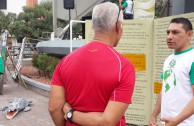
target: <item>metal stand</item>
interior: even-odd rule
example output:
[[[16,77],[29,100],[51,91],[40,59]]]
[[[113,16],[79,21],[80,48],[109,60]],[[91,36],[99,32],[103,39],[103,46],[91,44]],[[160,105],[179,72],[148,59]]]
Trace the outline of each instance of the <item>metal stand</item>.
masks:
[[[69,27],[67,31],[67,39],[70,39],[70,27],[71,15],[71,9],[69,9]]]

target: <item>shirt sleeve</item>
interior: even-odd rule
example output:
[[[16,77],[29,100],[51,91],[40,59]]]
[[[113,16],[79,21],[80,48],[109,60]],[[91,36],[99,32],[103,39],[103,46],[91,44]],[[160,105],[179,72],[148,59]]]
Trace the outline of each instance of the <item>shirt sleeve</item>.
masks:
[[[189,75],[190,75],[190,79],[191,85],[194,85],[194,61],[191,66],[191,69]]]
[[[126,63],[125,61],[125,65],[121,68],[121,77],[120,82],[116,88],[115,89],[111,96],[110,100],[115,101],[121,102],[129,104],[133,103],[132,102],[132,95],[134,90],[135,82],[135,70],[133,65],[127,61]]]
[[[62,66],[63,62],[65,58],[60,62],[59,63],[55,68],[52,78],[51,83],[53,85],[64,86],[63,82],[62,84],[61,75],[61,71],[60,73]]]
[[[124,2],[122,6],[125,8],[129,5],[128,4],[127,2]]]
[[[163,72],[160,76],[161,79],[163,80],[164,79]]]

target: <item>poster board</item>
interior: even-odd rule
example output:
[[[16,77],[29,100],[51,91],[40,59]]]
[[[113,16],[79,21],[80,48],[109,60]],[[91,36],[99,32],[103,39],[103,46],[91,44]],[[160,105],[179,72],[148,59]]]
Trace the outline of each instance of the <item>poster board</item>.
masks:
[[[4,31],[0,37],[0,45],[1,43],[0,47],[1,46],[0,50],[1,48],[0,53],[0,59],[1,57],[0,63],[1,67],[0,65],[1,69],[0,67],[0,74],[3,74],[4,72],[4,61],[5,57],[6,47],[7,39],[8,31],[5,31],[5,33]]]
[[[134,19],[154,19],[155,15],[155,0],[134,0]]]
[[[166,31],[171,19],[175,17],[184,17],[189,18],[194,26],[194,13],[190,13],[186,14],[169,17],[151,20],[147,19],[143,20],[138,19],[132,20],[123,20],[123,34],[120,41],[118,45],[115,49],[128,59],[134,64],[136,72],[136,83],[134,92],[132,100],[132,104],[130,104],[125,114],[127,123],[131,124],[140,125],[148,125],[152,111],[156,102],[157,98],[162,86],[162,81],[160,77],[162,70],[163,63],[166,57],[172,53],[173,53],[173,50],[167,48],[166,41]],[[90,20],[86,20],[86,43],[92,40],[94,34],[92,30],[92,24]],[[192,43],[194,46],[194,37],[192,37]]]
[[[166,44],[166,31],[170,22],[171,19],[177,17],[183,17],[188,18],[191,22],[194,28],[194,13],[187,13],[189,14],[185,14],[173,16],[157,19],[154,20],[154,29],[153,46],[153,74],[152,79],[153,77],[152,84],[152,110],[153,110],[159,93],[162,86],[162,79],[161,81],[160,76],[162,73],[163,63],[164,61],[167,57],[168,56],[173,53],[173,50],[168,48]],[[194,35],[193,34],[191,41],[191,43],[194,47]],[[160,119],[159,120],[159,115],[158,118],[158,123]]]
[[[5,66],[6,52],[6,45],[7,41],[8,31],[6,30],[3,32],[2,33],[0,37],[0,45],[1,43],[0,48],[1,46],[0,50],[1,48],[0,53],[0,95],[4,94],[3,93],[3,85],[4,77],[6,76],[3,75],[5,70]]]

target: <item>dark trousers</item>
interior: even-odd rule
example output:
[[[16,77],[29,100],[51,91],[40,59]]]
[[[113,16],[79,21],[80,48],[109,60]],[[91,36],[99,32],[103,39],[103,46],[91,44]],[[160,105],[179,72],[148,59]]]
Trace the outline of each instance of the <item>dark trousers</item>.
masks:
[[[125,13],[124,15],[124,19],[133,19],[133,14],[131,14]]]

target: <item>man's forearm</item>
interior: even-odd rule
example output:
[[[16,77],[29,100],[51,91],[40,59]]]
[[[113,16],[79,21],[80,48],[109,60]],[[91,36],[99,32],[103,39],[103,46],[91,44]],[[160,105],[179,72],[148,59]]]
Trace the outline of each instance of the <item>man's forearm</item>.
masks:
[[[64,117],[63,107],[66,101],[65,100],[65,92],[63,88],[63,87],[58,86],[54,85],[52,85],[51,88],[49,100],[49,109],[48,107],[51,116],[56,126],[64,126],[65,122]]]
[[[72,121],[80,125],[95,126],[102,126],[106,124],[102,119],[102,113],[98,112],[93,112],[85,113],[77,111],[76,110],[73,114],[73,116]]]
[[[64,114],[63,111],[59,111],[61,112],[50,112],[50,114],[55,125],[56,126],[64,126],[65,124]]]
[[[161,110],[161,93],[160,93],[157,100],[154,110],[153,109],[152,117],[157,118],[157,117]]]
[[[122,4],[122,0],[119,0],[119,5],[121,8]]]
[[[115,126],[119,121],[121,119],[125,112],[128,107],[128,104],[126,103],[119,102],[113,101],[109,101],[104,111],[102,112],[84,112],[76,111],[76,109],[73,113],[72,121],[80,125],[91,126]],[[66,114],[65,113],[65,117],[66,119],[67,112],[72,108],[66,103],[63,109],[63,110]]]
[[[71,121],[80,125],[89,126],[101,126],[103,124],[102,119],[101,121],[102,117],[101,119],[103,113],[101,112],[82,112],[75,110],[73,112],[71,111],[73,115],[72,117],[69,117],[71,120]],[[68,118],[67,116],[71,109],[72,109],[70,105],[71,104],[66,103],[63,108],[63,112],[65,113],[64,117],[67,121],[68,119],[66,118]],[[102,123],[102,124],[98,124],[101,123]]]
[[[190,101],[181,112],[182,113],[178,113],[180,114],[176,117],[177,121],[178,124],[183,121],[189,117],[194,114],[194,99],[193,97]]]
[[[159,114],[161,110],[161,92],[159,95],[155,106],[150,119],[149,126],[158,126],[157,123],[157,117]]]

